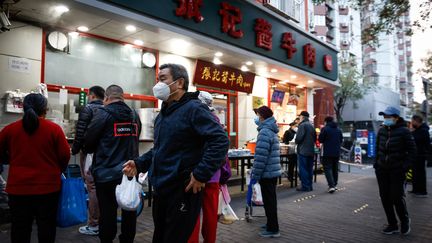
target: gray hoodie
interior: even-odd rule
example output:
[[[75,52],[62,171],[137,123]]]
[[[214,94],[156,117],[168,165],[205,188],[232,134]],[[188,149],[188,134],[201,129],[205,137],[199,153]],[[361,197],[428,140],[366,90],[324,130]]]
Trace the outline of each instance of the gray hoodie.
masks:
[[[295,142],[297,145],[297,153],[303,156],[313,156],[314,154],[314,147],[316,139],[316,133],[314,128],[310,123],[308,118],[305,118],[299,125],[295,140]]]

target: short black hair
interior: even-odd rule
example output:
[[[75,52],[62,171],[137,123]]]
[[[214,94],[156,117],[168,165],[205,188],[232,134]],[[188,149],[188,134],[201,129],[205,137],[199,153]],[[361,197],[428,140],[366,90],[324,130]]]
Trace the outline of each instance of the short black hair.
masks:
[[[178,79],[183,78],[184,80],[184,90],[187,91],[188,89],[189,83],[189,79],[187,71],[185,67],[181,65],[177,64],[169,63],[168,64],[164,64],[159,67],[159,71],[160,70],[168,68],[170,71],[171,76],[172,76],[174,81]]]
[[[330,116],[327,117],[323,120],[327,123],[333,122],[334,120],[334,118]]]
[[[89,88],[89,94],[95,95],[98,99],[104,99],[105,95],[105,90],[100,86],[93,86]]]
[[[120,86],[116,85],[110,85],[106,90],[105,95],[110,99],[119,99],[123,100],[124,99],[123,94],[124,94],[123,90]]]
[[[412,120],[414,120],[420,123],[423,123],[423,117],[419,115],[413,115],[412,118]]]

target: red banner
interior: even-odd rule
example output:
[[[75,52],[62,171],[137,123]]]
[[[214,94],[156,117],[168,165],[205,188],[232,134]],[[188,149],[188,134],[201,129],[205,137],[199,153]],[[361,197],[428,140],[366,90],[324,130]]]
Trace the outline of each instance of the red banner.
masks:
[[[248,93],[252,93],[255,75],[254,73],[247,72],[243,72],[239,70],[228,67],[207,62],[199,60],[197,62],[194,78],[194,84],[204,85],[223,89],[232,90]]]

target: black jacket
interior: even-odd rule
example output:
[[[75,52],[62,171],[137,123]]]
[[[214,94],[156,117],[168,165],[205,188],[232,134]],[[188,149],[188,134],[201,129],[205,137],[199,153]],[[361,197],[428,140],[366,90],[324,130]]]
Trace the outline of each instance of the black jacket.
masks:
[[[412,163],[416,154],[416,147],[413,136],[407,127],[406,122],[400,118],[396,124],[390,127],[386,126],[381,127],[378,132],[377,139],[377,153],[376,162],[374,166],[377,169],[382,169],[389,170],[400,169],[407,170]]]
[[[102,100],[94,100],[87,104],[81,112],[80,112],[76,127],[76,132],[74,141],[72,147],[72,154],[74,155],[78,153],[83,147],[83,142],[84,136],[88,126],[90,123],[93,117],[95,110],[103,106],[103,104]]]
[[[412,133],[413,136],[417,147],[417,156],[419,159],[423,159],[429,154],[430,146],[429,128],[427,124],[423,123],[420,127],[416,128]]]
[[[185,93],[181,99],[168,105],[164,102],[160,114],[155,118],[154,144],[154,148],[135,160],[140,172],[144,172],[148,170],[150,181],[159,195],[169,195],[172,185],[178,185],[178,183],[187,183],[191,172],[198,181],[207,182],[224,163],[229,144],[228,138],[222,127],[214,118],[207,106],[203,104],[198,98],[198,92],[193,93]]]
[[[323,145],[323,156],[338,157],[340,156],[340,148],[343,140],[343,136],[341,131],[338,127],[336,122],[331,122],[326,124],[326,125],[321,131],[319,135],[319,140]]]
[[[289,128],[290,129],[286,130],[283,136],[283,140],[282,138],[283,143],[288,144],[289,144],[290,141],[294,138],[296,133],[293,129]]]
[[[139,154],[138,149],[139,136],[141,129],[141,123],[137,114],[123,102],[119,101],[97,109],[90,124],[89,125],[84,140],[84,149],[90,153],[94,153],[91,169],[95,182],[100,183],[120,180],[122,176],[122,166],[127,160],[136,158]]]

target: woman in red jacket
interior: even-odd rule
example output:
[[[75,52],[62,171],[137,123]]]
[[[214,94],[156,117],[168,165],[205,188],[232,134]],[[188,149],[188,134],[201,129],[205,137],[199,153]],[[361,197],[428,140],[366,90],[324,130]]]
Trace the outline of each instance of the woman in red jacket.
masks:
[[[11,229],[11,242],[30,242],[33,221],[35,218],[38,228],[38,241],[46,243],[55,242],[56,228],[56,218],[61,180],[61,173],[66,167],[70,158],[70,149],[62,129],[56,124],[45,119],[47,108],[47,99],[39,94],[29,94],[24,99],[24,115],[22,119],[7,126],[0,132],[0,157],[7,154],[9,162],[9,173],[6,188],[9,198],[12,224]]]

